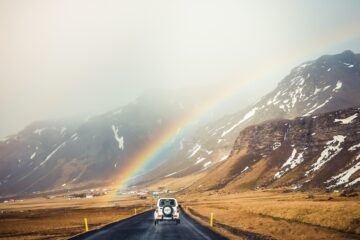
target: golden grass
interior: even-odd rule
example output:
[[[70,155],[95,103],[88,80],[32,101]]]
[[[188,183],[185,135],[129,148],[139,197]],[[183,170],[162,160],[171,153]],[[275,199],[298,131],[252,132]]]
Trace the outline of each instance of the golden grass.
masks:
[[[253,188],[260,177],[263,176],[263,172],[266,170],[267,166],[267,161],[266,159],[262,159],[255,163],[252,167],[252,171],[245,172],[243,175],[241,175],[233,180],[228,184],[230,185],[224,188],[228,190],[239,189],[243,188],[248,189]]]
[[[1,214],[0,223],[0,239],[20,239],[24,238],[29,239],[33,238],[36,239],[45,239],[49,238],[56,239],[65,239],[70,236],[80,233],[84,231],[84,217],[88,218],[89,228],[92,229],[102,225],[108,223],[130,216],[133,212],[128,209],[110,208],[105,208],[98,209],[94,208],[89,210],[69,209],[62,209],[40,210],[17,212],[13,212]]]
[[[204,221],[204,217],[209,217],[211,212],[215,214],[215,230],[233,239],[242,239],[220,226],[219,223],[238,229],[254,232],[279,239],[292,239],[296,240],[311,239],[360,239],[360,197],[348,198],[339,197],[336,193],[329,194],[325,193],[313,193],[316,198],[308,199],[308,193],[283,193],[279,191],[250,191],[239,193],[227,194],[223,191],[214,191],[200,194],[179,192],[176,196],[181,204],[201,216],[200,220],[207,226],[208,220]],[[96,228],[108,223],[133,215],[135,207],[139,211],[150,208],[155,202],[152,198],[142,200],[135,196],[119,196],[115,198],[107,196],[98,197],[91,199],[82,199],[70,200],[59,196],[53,199],[38,198],[26,199],[22,202],[6,203],[0,203],[0,239],[65,239],[70,236],[84,231],[83,218],[87,217],[91,229]],[[181,186],[184,182],[174,178],[151,186],[155,188],[167,186]]]
[[[230,226],[245,230],[259,233],[264,235],[271,236],[277,239],[356,239],[360,238],[360,204],[359,197],[355,198],[342,198],[332,194],[333,200],[328,201],[330,194],[315,194],[315,199],[306,199],[307,194],[303,193],[289,193],[263,192],[254,191],[242,193],[225,195],[217,193],[209,193],[201,195],[195,194],[185,197],[180,197],[185,206],[189,208],[203,216],[208,217],[212,211],[215,216],[215,221]]]
[[[87,218],[90,230],[104,225],[133,215],[135,207],[138,214],[152,206],[154,200],[141,200],[136,197],[119,197],[116,199],[110,198],[106,197],[98,197],[91,199],[81,199],[69,200],[62,197],[51,199],[37,198],[27,199],[23,202],[7,203],[8,204],[0,203],[0,239],[64,239],[84,231],[84,218]]]

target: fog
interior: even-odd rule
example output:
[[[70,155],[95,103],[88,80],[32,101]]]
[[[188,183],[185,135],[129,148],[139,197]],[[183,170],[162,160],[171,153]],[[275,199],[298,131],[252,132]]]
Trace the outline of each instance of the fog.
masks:
[[[0,0],[0,110],[1,114],[0,137],[15,133],[35,120],[60,118],[106,111],[128,103],[148,89],[204,88],[215,89],[224,85],[236,85],[240,82],[246,82],[226,104],[224,112],[237,111],[235,99],[245,105],[255,101],[275,86],[296,64],[316,58],[323,54],[335,54],[348,49],[360,53],[360,1],[279,1],[181,0],[177,1],[161,0]],[[264,78],[250,77],[264,70]]]

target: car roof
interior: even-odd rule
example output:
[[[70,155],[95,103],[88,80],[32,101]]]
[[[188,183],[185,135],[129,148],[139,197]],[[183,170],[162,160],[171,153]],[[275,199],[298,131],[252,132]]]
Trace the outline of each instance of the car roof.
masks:
[[[169,198],[163,197],[165,198],[159,198],[159,200],[166,199],[177,200],[174,198]]]
[[[178,203],[176,199],[174,198],[159,198],[157,202],[157,204],[159,204],[161,200],[174,200],[176,205],[178,205]]]

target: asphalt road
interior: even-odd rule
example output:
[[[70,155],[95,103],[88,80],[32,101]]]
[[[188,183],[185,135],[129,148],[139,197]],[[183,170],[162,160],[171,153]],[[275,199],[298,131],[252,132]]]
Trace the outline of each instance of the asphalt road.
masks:
[[[188,216],[181,212],[181,223],[177,225],[172,222],[161,222],[155,227],[153,217],[153,211],[149,211],[133,217],[110,224],[100,229],[79,235],[70,239],[74,240],[87,239],[87,240],[98,239],[115,240],[130,239],[162,240],[162,239],[171,240],[173,239],[200,240],[206,239],[211,240],[226,239],[218,234],[205,227],[204,227],[196,222]]]

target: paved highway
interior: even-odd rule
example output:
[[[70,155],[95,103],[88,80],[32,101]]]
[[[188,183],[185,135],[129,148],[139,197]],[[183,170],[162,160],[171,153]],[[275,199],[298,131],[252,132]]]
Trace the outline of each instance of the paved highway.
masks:
[[[90,240],[94,239],[99,240],[103,239],[110,240],[118,240],[122,239],[137,240],[141,239],[152,240],[164,240],[162,239],[170,240],[174,239],[199,240],[207,239],[210,240],[227,239],[205,227],[202,226],[186,215],[182,213],[181,216],[181,223],[177,225],[171,222],[161,222],[155,227],[153,217],[153,211],[149,211],[133,217],[113,223],[95,231],[91,231],[77,236],[71,239],[74,240],[80,240],[85,239]]]

